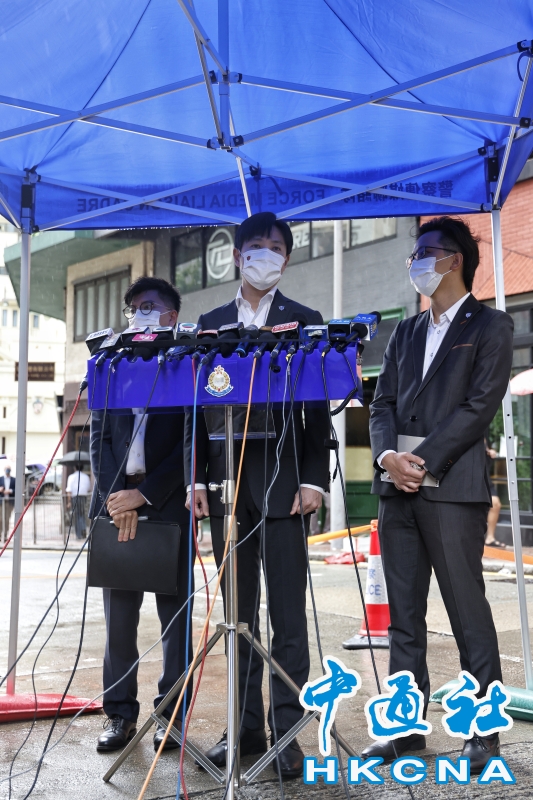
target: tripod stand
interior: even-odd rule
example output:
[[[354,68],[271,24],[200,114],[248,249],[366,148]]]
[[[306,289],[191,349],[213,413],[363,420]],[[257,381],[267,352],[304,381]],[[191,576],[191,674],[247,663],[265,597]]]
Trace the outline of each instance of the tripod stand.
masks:
[[[240,724],[238,635],[242,635],[251,644],[273,672],[299,697],[300,689],[283,669],[270,657],[268,652],[249,630],[246,624],[238,622],[237,553],[238,525],[233,510],[235,497],[233,407],[227,404],[225,412],[226,478],[221,485],[210,484],[210,490],[222,489],[222,500],[225,506],[224,537],[229,540],[225,570],[225,622],[218,624],[215,634],[208,641],[206,648],[208,654],[223,635],[226,640],[227,670],[227,768],[225,773],[209,760],[202,751],[187,738],[184,746],[186,752],[196,760],[218,783],[226,785],[226,800],[235,800],[235,791],[240,785],[251,783],[276,757],[276,752],[282,749],[317,716],[319,712],[308,712],[272,747],[247,771],[241,775],[238,741]],[[163,715],[165,708],[179,695],[188,673],[184,673],[124,749],[103,778],[107,783],[155,722],[167,729],[168,721]],[[349,756],[355,756],[354,751],[337,732],[336,739]],[[182,744],[182,733],[173,725],[168,734],[176,741]],[[202,661],[204,654],[200,652],[190,668],[195,671]]]

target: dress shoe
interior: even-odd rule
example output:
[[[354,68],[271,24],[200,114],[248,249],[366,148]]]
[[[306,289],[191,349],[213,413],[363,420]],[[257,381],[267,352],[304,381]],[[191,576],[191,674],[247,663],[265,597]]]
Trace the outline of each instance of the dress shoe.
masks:
[[[157,752],[164,737],[167,728],[158,724],[153,738],[154,750]],[[180,744],[169,734],[169,735],[162,750],[166,751],[174,750],[180,748]],[[177,728],[181,731],[181,721],[179,721],[174,723]]]
[[[379,757],[383,758],[385,764],[393,761],[398,757],[409,751],[417,751],[426,749],[426,741],[425,736],[418,734],[413,734],[408,736],[398,738],[393,740],[385,739],[380,739],[374,742],[365,748],[362,753],[362,758]]]
[[[266,735],[264,729],[253,730],[242,727],[240,739],[240,755],[243,756],[261,754],[267,751],[267,746]],[[217,767],[222,768],[226,766],[227,750],[227,731],[225,731],[221,739],[216,745],[206,752],[206,755]],[[197,766],[201,766],[197,761]]]
[[[97,752],[104,752],[122,749],[136,733],[136,723],[130,720],[127,720],[118,715],[113,715],[104,722],[105,732],[98,737]]]
[[[470,758],[470,774],[480,774],[488,762],[493,757],[500,756],[500,745],[498,733],[488,737],[475,736],[470,739],[465,741],[462,752],[462,756]]]
[[[304,754],[296,738],[286,745],[279,751],[277,755],[271,763],[275,773],[281,775],[282,778],[291,779],[299,777],[303,774]],[[277,730],[277,739],[279,740],[284,736],[286,732]],[[275,745],[276,738],[272,734],[271,739],[271,746]],[[279,773],[278,772],[278,761],[279,763]]]

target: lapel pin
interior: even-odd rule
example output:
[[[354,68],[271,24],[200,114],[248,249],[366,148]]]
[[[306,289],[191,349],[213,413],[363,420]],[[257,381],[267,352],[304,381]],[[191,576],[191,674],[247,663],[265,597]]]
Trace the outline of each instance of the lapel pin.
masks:
[[[469,318],[471,316],[471,312],[467,312],[469,313],[466,313],[466,317]]]
[[[279,308],[280,311],[283,311],[285,307],[282,305],[280,305]]]

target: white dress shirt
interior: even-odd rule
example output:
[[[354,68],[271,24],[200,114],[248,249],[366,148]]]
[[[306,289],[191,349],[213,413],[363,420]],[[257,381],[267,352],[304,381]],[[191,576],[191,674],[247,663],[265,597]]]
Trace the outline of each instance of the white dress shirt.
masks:
[[[259,301],[258,309],[254,311],[250,303],[242,295],[242,288],[240,285],[235,300],[238,312],[238,321],[243,323],[245,327],[249,325],[255,325],[259,328],[265,325],[272,303],[273,299],[278,287],[276,283]],[[302,488],[310,488],[319,492],[324,495],[323,489],[318,486],[307,484],[301,484]],[[195,486],[195,490],[206,489],[206,485],[198,483]],[[190,485],[187,485],[186,491],[190,493]]]
[[[89,475],[76,469],[68,478],[65,491],[73,496],[86,496],[90,493],[91,481]]]
[[[470,295],[469,291],[459,300],[448,309],[440,315],[440,319],[439,323],[435,323],[432,307],[430,309],[423,368],[423,378],[424,378],[452,322],[462,305]],[[385,450],[378,456],[377,462],[380,468],[382,460],[387,454],[398,452],[394,450]]]
[[[126,475],[142,474],[146,472],[145,461],[145,449],[144,444],[148,415],[145,415],[143,421],[143,413],[144,409],[136,408],[132,409],[134,416],[133,433],[134,437],[131,446],[126,465]]]

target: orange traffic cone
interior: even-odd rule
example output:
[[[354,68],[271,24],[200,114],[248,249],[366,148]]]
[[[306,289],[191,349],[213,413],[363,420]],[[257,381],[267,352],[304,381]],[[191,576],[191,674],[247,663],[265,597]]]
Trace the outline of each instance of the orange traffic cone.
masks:
[[[378,520],[371,520],[370,545],[368,559],[368,566],[365,597],[365,603],[370,632],[370,640],[373,648],[389,648],[388,629],[390,622],[390,616],[387,592],[384,577],[379,543],[378,528]],[[343,648],[349,650],[369,648],[369,639],[364,617],[363,618],[360,631],[350,639],[342,643]]]

